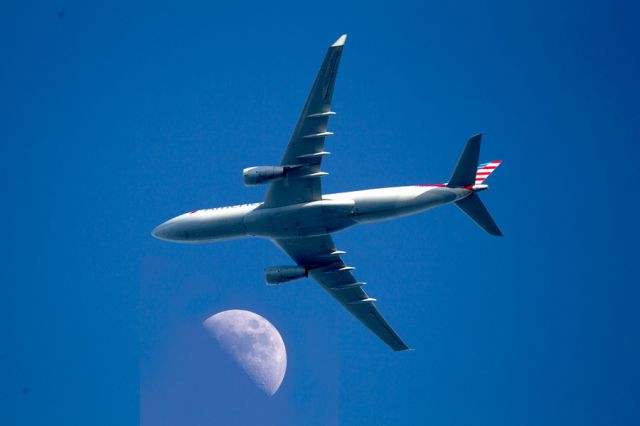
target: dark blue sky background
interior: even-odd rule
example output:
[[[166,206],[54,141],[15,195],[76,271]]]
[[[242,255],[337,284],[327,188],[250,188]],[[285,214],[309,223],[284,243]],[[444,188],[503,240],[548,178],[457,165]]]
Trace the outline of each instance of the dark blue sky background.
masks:
[[[640,290],[638,277],[637,178],[640,131],[640,43],[638,2],[622,1],[471,2],[235,2],[114,2],[92,7],[83,2],[3,2],[0,13],[0,146],[3,224],[0,371],[0,425],[94,425],[329,424],[633,425],[640,417]],[[504,159],[483,198],[506,237],[490,238],[452,206],[404,219],[347,230],[334,238],[390,323],[416,351],[394,354],[309,280],[273,289],[263,285],[262,268],[288,261],[268,240],[244,240],[197,246],[173,245],[150,238],[150,229],[170,217],[197,208],[260,201],[265,189],[242,187],[241,168],[278,162],[327,47],[342,33],[349,33],[334,97],[334,111],[324,187],[327,192],[446,181],[467,137],[484,132],[482,160]],[[288,350],[289,367],[281,389],[271,399],[260,392],[218,349],[199,324],[211,314],[233,308],[256,311],[280,329]]]

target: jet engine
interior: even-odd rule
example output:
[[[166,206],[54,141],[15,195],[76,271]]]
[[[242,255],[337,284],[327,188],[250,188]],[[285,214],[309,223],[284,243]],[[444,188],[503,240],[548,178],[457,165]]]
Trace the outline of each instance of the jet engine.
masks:
[[[286,171],[284,167],[274,166],[259,166],[255,167],[251,167],[243,169],[243,178],[245,186],[252,186],[274,181],[283,178],[285,175]]]
[[[271,285],[275,285],[302,278],[309,276],[306,268],[299,266],[273,266],[265,269],[264,273],[267,284]]]

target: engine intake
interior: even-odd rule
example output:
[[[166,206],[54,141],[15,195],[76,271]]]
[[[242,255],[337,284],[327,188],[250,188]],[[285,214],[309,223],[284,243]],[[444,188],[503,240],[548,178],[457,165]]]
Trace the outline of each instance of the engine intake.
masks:
[[[273,266],[265,269],[264,273],[267,284],[271,285],[275,285],[306,277],[309,275],[305,267],[299,266]]]
[[[257,166],[243,169],[243,178],[245,186],[252,186],[267,183],[281,179],[285,177],[286,171],[284,167],[276,166]]]

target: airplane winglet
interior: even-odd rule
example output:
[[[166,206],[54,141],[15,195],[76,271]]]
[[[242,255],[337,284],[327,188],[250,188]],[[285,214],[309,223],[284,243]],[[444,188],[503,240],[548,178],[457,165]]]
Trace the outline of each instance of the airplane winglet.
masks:
[[[330,46],[333,47],[337,47],[342,46],[344,45],[347,38],[347,34],[343,34]]]

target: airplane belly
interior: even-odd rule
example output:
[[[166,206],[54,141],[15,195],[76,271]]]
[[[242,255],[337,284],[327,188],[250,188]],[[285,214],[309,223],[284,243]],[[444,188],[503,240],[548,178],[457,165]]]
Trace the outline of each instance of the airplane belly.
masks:
[[[200,226],[193,230],[193,239],[205,241],[212,241],[239,238],[246,236],[246,229],[243,222],[242,217],[229,217],[204,223]]]
[[[454,201],[465,194],[458,194],[455,189],[436,187],[408,186],[359,191],[345,194],[352,194],[355,201],[353,212],[354,219],[359,223],[382,221],[416,213]]]
[[[403,216],[412,214],[426,210],[455,201],[457,197],[456,191],[449,188],[434,187],[416,196],[399,197],[399,198],[395,208],[395,216]]]
[[[221,208],[217,209],[208,209],[196,211],[189,214],[184,215],[176,221],[176,226],[178,233],[173,239],[177,241],[187,243],[194,243],[209,242],[240,238],[247,236],[246,228],[243,221],[246,208]]]
[[[355,224],[349,217],[354,204],[353,200],[321,200],[307,203],[281,207],[256,209],[245,216],[244,223],[249,235],[273,238],[290,238],[322,235],[340,230]]]
[[[362,191],[362,195],[357,198],[353,211],[354,219],[359,223],[389,219],[395,216],[395,209],[399,196],[398,192],[383,190],[381,191]]]

